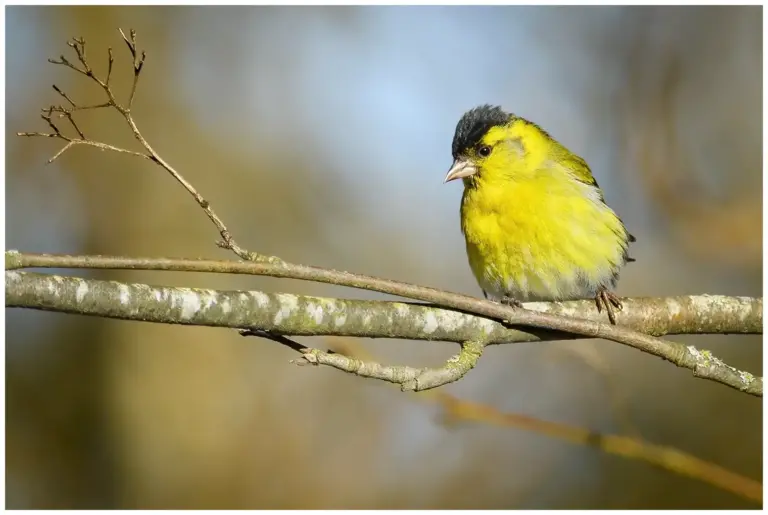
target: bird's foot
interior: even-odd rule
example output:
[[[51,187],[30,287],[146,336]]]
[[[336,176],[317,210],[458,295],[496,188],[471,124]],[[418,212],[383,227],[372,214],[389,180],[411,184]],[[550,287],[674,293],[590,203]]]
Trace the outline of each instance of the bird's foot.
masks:
[[[619,297],[602,286],[597,292],[595,296],[595,302],[598,312],[601,313],[604,307],[611,324],[616,325],[616,320],[615,311],[620,311],[623,309],[623,305]]]
[[[512,297],[508,296],[504,295],[506,296],[501,297],[499,301],[501,304],[514,307],[521,308],[523,307],[522,303],[518,300]]]

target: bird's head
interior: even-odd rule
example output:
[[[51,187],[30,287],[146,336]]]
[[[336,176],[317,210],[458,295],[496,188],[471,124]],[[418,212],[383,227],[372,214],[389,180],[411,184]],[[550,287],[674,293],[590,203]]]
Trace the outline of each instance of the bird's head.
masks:
[[[453,163],[445,178],[445,182],[461,178],[466,185],[472,185],[479,178],[491,180],[498,178],[513,178],[533,169],[534,161],[538,161],[551,139],[545,132],[535,125],[513,114],[506,112],[497,106],[482,105],[465,113],[458,122],[452,144]]]

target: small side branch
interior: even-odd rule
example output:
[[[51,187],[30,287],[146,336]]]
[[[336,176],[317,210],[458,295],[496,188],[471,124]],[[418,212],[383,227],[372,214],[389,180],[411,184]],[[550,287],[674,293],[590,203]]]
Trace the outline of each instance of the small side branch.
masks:
[[[334,354],[317,349],[307,349],[303,354],[303,361],[316,365],[325,365],[360,377],[371,378],[402,385],[414,380],[428,369],[425,368],[417,368],[406,366],[383,365],[376,362],[356,359],[339,354]]]
[[[445,385],[460,379],[475,367],[484,350],[485,344],[481,341],[468,341],[463,343],[460,353],[446,361],[442,367],[426,369],[420,374],[412,380],[402,384],[403,391],[423,391]]]
[[[485,344],[477,341],[469,341],[462,344],[461,352],[448,360],[443,366],[435,368],[417,368],[406,366],[383,365],[373,361],[356,359],[339,354],[331,353],[317,349],[308,349],[302,350],[303,358],[306,362],[317,365],[326,365],[339,370],[362,377],[377,379],[400,385],[403,391],[421,391],[439,387],[460,379],[474,367],[482,354]]]
[[[129,31],[130,37],[126,36],[122,29],[118,29],[133,58],[133,65],[134,77],[132,86],[127,106],[128,110],[131,108],[135,94],[139,77],[146,58],[146,53],[143,51],[139,54],[136,43],[136,31],[132,29]],[[110,50],[110,70],[112,62],[111,49]]]

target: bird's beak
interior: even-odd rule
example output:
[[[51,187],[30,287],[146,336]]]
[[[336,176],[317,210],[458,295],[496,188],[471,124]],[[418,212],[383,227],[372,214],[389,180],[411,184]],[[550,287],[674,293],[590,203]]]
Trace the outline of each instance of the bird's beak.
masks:
[[[445,183],[461,178],[465,178],[477,173],[477,168],[467,160],[456,159],[445,177],[444,182]]]

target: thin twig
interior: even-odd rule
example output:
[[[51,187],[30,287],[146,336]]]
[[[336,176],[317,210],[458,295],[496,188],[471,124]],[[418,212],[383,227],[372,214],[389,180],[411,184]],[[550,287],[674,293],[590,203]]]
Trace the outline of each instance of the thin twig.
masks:
[[[68,143],[47,161],[51,163],[72,147],[76,145],[83,145],[92,146],[100,149],[121,153],[125,153],[131,155],[148,159],[144,154],[120,148],[107,144],[91,140],[83,139],[79,140],[68,140]]]
[[[88,77],[87,71],[81,69],[74,65],[70,62],[61,54],[59,62],[53,59],[48,59],[48,62],[55,64],[64,65]]]
[[[132,28],[130,31],[130,39],[126,37],[122,29],[119,29],[121,35],[126,43],[133,58],[133,63],[134,77],[132,87],[127,106],[129,112],[130,111],[136,91],[138,79],[144,63],[146,56],[145,52],[142,52],[139,58],[136,43],[136,32]]]
[[[260,329],[243,329],[239,331],[241,336],[254,336],[270,340],[285,346],[295,351],[302,353],[308,350],[308,347],[283,335]]]
[[[57,93],[70,103],[72,107],[76,107],[76,105],[67,94],[54,84],[52,87]]]
[[[109,86],[114,60],[113,52],[111,47],[108,47],[108,70],[107,75],[105,81],[105,86]]]
[[[459,380],[471,370],[477,363],[485,346],[483,342],[469,341],[462,344],[462,348],[459,354],[448,359],[442,366],[435,368],[417,368],[408,366],[392,365],[384,365],[371,360],[361,360],[346,356],[316,349],[305,349],[301,351],[305,360],[311,364],[324,365],[362,377],[376,379],[400,385],[403,391],[423,391],[439,387]]]
[[[70,139],[63,136],[57,126],[53,123],[50,110],[45,112],[48,114],[41,114],[41,118],[46,121],[51,128],[55,132],[52,136],[61,138],[66,141],[70,141]],[[34,135],[37,133],[24,133],[22,135]]]
[[[86,140],[86,138],[83,132],[79,127],[73,118],[71,112],[65,112],[60,115],[66,118],[67,118],[70,123],[70,124],[78,134],[78,135],[82,141]]]
[[[339,354],[333,354],[317,349],[310,348],[302,352],[304,361],[314,365],[325,365],[360,377],[376,379],[400,385],[413,381],[428,370],[427,368],[417,368],[409,366],[388,365],[386,366],[376,362],[359,360]]]
[[[165,170],[188,191],[218,230],[222,240],[217,245],[234,253],[242,260],[277,264],[281,262],[279,258],[263,255],[244,249],[237,243],[224,223],[215,212],[208,201],[176,170],[155,151],[142,135],[132,116],[131,111],[136,93],[138,81],[146,59],[146,52],[137,50],[135,30],[130,30],[128,36],[120,29],[118,29],[132,56],[133,82],[127,103],[123,104],[118,101],[111,87],[110,80],[114,58],[110,47],[108,51],[108,68],[106,79],[102,80],[93,71],[88,61],[85,49],[85,40],[81,38],[74,38],[66,44],[75,51],[82,68],[73,64],[62,55],[59,60],[49,59],[51,63],[66,66],[90,78],[100,86],[107,96],[109,102],[91,106],[79,106],[59,88],[54,87],[72,106],[68,109],[58,107],[54,109],[68,117],[83,141],[88,144],[102,149],[125,153],[151,160]],[[136,152],[86,139],[71,117],[72,113],[80,110],[111,107],[121,114],[135,138],[144,149],[144,153]],[[55,134],[31,132],[16,133],[20,136],[56,137],[68,142],[74,141],[62,134],[49,117],[46,119]],[[51,163],[74,145],[67,144],[47,162]]]

